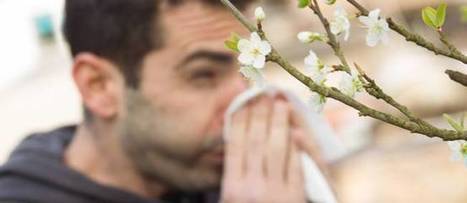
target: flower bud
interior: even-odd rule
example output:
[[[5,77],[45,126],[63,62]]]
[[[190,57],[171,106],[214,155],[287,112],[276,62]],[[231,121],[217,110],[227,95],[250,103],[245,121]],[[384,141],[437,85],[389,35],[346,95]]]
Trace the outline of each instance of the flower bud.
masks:
[[[314,32],[304,31],[297,34],[297,38],[303,43],[311,43],[315,41],[321,41],[325,42],[328,40],[326,36],[323,34],[318,33]]]
[[[264,20],[266,16],[264,11],[262,7],[257,7],[255,10],[255,17],[257,21],[262,21]]]

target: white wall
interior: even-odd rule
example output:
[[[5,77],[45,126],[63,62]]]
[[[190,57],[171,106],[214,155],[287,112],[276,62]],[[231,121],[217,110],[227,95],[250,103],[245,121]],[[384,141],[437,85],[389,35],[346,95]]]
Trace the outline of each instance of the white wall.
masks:
[[[32,132],[37,131],[47,130],[63,124],[74,123],[80,119],[80,105],[79,98],[71,80],[70,71],[70,60],[60,32],[63,0],[2,0],[0,4],[0,164],[4,161],[9,153],[23,137]],[[54,42],[44,42],[39,39],[34,24],[34,17],[44,13],[52,15],[56,37]]]

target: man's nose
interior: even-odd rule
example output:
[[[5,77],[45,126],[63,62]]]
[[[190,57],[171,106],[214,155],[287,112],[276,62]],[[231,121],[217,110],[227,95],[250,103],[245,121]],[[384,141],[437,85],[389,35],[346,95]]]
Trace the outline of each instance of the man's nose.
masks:
[[[241,93],[248,89],[248,83],[246,79],[244,78],[239,74],[235,76],[231,84],[227,86],[229,87],[225,89],[225,97],[223,100],[225,107],[225,111],[228,106],[234,99],[237,96]]]
[[[222,91],[223,92],[219,94],[219,100],[220,104],[219,106],[218,113],[221,118],[221,126],[225,125],[224,124],[224,121],[223,116],[226,111],[228,107],[235,98],[236,96],[248,89],[248,84],[247,80],[243,78],[239,73]]]

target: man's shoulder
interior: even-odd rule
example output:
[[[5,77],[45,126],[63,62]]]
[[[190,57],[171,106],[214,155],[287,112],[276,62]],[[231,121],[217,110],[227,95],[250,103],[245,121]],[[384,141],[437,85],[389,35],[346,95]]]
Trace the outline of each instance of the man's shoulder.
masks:
[[[71,191],[66,191],[62,184],[61,178],[65,180],[69,179],[68,170],[64,165],[62,161],[62,154],[64,149],[71,138],[73,133],[73,127],[64,127],[49,132],[41,133],[37,133],[27,136],[14,150],[5,164],[0,167],[0,202],[86,202],[84,201],[76,201],[69,195]]]

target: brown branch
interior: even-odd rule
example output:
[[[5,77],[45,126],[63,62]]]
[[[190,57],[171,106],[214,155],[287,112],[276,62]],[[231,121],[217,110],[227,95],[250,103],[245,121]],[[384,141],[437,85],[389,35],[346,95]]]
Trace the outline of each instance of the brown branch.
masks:
[[[447,50],[441,49],[435,46],[435,45],[416,33],[412,33],[402,26],[394,22],[391,18],[387,18],[387,21],[391,29],[398,33],[406,39],[406,41],[412,42],[431,51],[437,55],[442,55],[459,61],[467,65],[467,56],[458,51]],[[370,12],[355,0],[346,0],[351,4],[359,11],[361,15],[367,16]],[[454,49],[452,50],[457,50],[453,45]]]
[[[385,93],[376,83],[373,79],[368,76],[359,65],[355,63],[356,64],[354,64],[359,73],[364,79],[367,83],[364,87],[367,92],[371,95],[377,99],[381,99],[387,103],[398,110],[403,114],[410,120],[418,124],[418,125],[425,126],[431,128],[435,128],[432,125],[417,117],[405,106],[399,103],[394,99],[390,96]]]
[[[318,85],[310,78],[306,76],[284,59],[280,55],[274,48],[273,51],[267,59],[278,64],[290,74],[313,91],[327,97],[332,98],[357,110],[360,116],[368,116],[393,125],[407,130],[413,133],[417,133],[425,135],[429,137],[437,137],[447,141],[448,140],[467,140],[467,132],[462,134],[453,130],[437,129],[439,128],[421,125],[409,120],[401,118],[375,110],[365,105],[342,93],[338,90],[334,88],[325,87]]]
[[[467,75],[457,71],[450,70],[446,70],[445,72],[449,77],[452,80],[462,85],[467,87]]]
[[[237,19],[238,20],[251,32],[253,32],[257,31],[256,27],[252,25],[244,15],[228,0],[221,0],[221,4],[222,2],[232,13]]]
[[[363,15],[368,16],[369,12],[369,11],[360,4],[354,0],[347,0],[347,2],[349,2],[351,4],[360,11],[361,15]]]
[[[462,54],[454,45],[450,43],[446,36],[444,32],[440,30],[438,30],[439,37],[441,42],[447,47],[450,52],[456,55],[462,55]]]
[[[369,107],[342,93],[337,89],[318,85],[309,77],[305,75],[283,58],[273,46],[272,51],[267,57],[267,60],[277,64],[311,90],[327,97],[332,98],[357,110],[360,116],[368,116],[407,130],[413,133],[417,133],[425,135],[429,137],[437,137],[447,141],[452,140],[467,140],[467,131],[462,133],[452,130],[441,129],[422,125],[420,125],[410,120],[398,117],[382,112],[376,110]],[[258,31],[264,40],[268,40],[265,34],[262,30],[257,30],[254,26],[250,24],[237,8],[230,4],[224,3],[232,12],[236,18],[244,24],[251,31]],[[223,2],[227,2],[230,0],[220,0]]]

